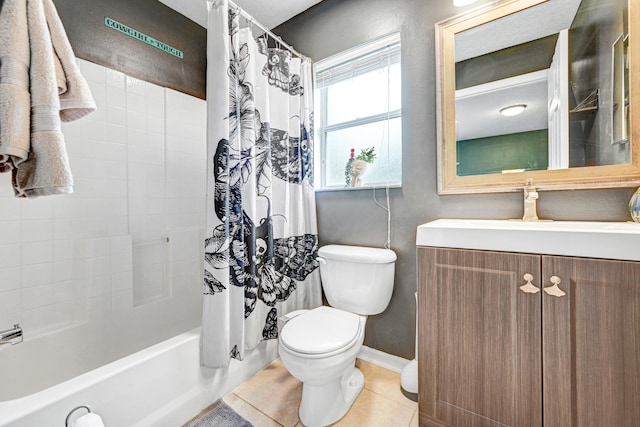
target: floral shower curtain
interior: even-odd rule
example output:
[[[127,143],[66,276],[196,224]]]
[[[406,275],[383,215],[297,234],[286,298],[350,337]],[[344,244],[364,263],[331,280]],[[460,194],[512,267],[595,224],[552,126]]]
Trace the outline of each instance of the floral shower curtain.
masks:
[[[226,0],[209,3],[207,90],[208,116],[207,224],[206,228],[203,317],[201,348],[201,361],[204,366],[225,367],[231,358],[242,360],[246,350],[253,348],[262,340],[278,338],[278,317],[295,309],[316,307],[321,304],[321,290],[316,258],[318,243],[312,167],[313,96],[310,62],[291,57],[289,51],[268,47],[265,38],[254,39],[251,26],[240,28],[239,10],[229,9]]]

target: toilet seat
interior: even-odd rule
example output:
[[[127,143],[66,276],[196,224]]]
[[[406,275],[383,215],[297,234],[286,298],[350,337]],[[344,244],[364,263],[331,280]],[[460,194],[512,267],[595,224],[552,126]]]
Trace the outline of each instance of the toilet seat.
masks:
[[[352,313],[325,306],[321,306],[298,316],[288,321],[283,328],[280,338],[281,344],[288,349],[299,354],[318,355],[338,352],[338,350],[346,350],[356,343],[361,332],[362,324],[360,316]]]

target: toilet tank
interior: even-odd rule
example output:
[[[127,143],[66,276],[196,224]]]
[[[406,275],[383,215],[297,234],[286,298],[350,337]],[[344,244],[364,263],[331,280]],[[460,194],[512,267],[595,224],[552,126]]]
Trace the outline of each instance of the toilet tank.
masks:
[[[392,250],[386,249],[355,246],[335,245],[328,245],[319,248],[318,253],[320,260],[320,273],[323,287],[327,300],[332,307],[362,315],[372,315],[380,313],[385,310],[389,303],[393,291],[396,255]]]

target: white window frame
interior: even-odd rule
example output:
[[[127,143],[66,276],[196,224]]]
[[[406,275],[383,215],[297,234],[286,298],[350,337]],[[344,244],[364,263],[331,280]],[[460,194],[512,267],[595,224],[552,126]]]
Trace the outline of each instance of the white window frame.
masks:
[[[367,185],[355,188],[332,186],[326,187],[326,172],[325,168],[326,150],[326,133],[373,123],[388,121],[402,117],[402,108],[349,121],[331,125],[327,125],[327,89],[321,89],[316,92],[316,101],[315,112],[318,125],[315,129],[316,155],[317,160],[315,166],[320,173],[316,173],[316,178],[320,177],[320,185],[316,187],[316,191],[352,190],[363,189],[369,189],[386,185]],[[314,84],[318,87],[317,76],[327,70],[346,63],[355,62],[360,58],[367,56],[391,46],[401,46],[400,33],[394,33],[348,50],[325,59],[314,64]],[[391,187],[401,187],[401,177],[400,181],[386,186]]]

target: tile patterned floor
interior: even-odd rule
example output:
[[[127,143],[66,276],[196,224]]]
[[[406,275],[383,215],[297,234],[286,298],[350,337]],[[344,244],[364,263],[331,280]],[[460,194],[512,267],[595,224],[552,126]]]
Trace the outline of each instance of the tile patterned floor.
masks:
[[[224,400],[237,412],[257,427],[303,427],[298,416],[298,407],[302,390],[302,384],[290,375],[279,359],[225,396]],[[364,388],[346,415],[332,426],[341,427],[418,427],[417,403],[406,398],[400,391],[400,375],[394,372],[365,361],[358,359],[355,365],[363,372],[365,379]]]

